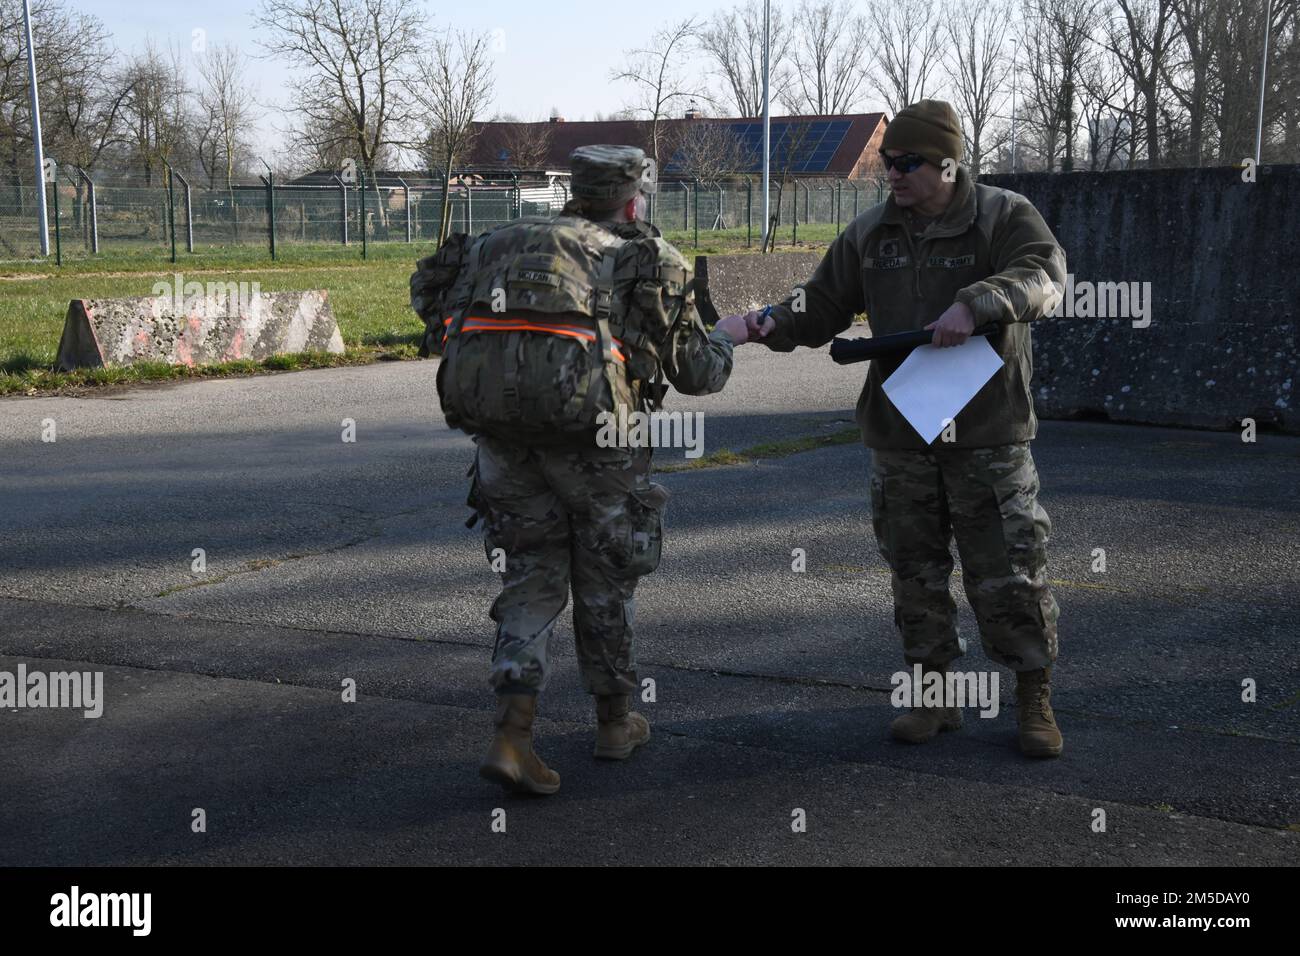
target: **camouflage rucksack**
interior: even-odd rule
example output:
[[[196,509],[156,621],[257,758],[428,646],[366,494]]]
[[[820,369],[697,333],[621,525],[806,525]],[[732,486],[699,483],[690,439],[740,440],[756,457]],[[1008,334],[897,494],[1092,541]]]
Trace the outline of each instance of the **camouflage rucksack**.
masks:
[[[447,295],[463,268],[472,237],[464,233],[453,233],[436,253],[417,262],[416,270],[410,278],[411,306],[424,321],[426,328],[419,349],[419,356],[425,357],[442,352],[450,306]]]
[[[659,238],[624,239],[601,225],[578,216],[561,216],[553,219],[529,218],[503,225],[446,254],[443,265],[459,261],[459,274],[438,300],[445,334],[437,384],[443,411],[449,425],[473,433],[539,443],[569,440],[597,431],[599,414],[626,406],[630,411],[651,405],[652,381],[660,377],[660,349],[672,333],[690,277],[684,259]]]

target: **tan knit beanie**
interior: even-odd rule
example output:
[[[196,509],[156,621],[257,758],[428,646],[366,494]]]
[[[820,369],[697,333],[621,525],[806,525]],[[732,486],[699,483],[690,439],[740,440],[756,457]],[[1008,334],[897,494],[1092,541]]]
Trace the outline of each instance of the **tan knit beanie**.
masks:
[[[889,123],[882,139],[882,149],[897,150],[919,154],[935,165],[942,166],[944,158],[951,158],[960,164],[963,156],[963,141],[960,123],[954,108],[946,101],[926,99],[907,106]]]

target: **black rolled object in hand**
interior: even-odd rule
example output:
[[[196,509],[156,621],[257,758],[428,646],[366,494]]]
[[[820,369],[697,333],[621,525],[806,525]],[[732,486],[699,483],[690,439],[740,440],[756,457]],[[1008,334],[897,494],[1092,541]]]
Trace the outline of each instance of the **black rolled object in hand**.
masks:
[[[832,342],[830,353],[832,359],[838,364],[853,364],[881,356],[908,352],[919,346],[931,344],[934,331],[925,329],[864,338],[835,338]],[[998,323],[988,323],[973,330],[972,335],[986,335],[998,332]]]

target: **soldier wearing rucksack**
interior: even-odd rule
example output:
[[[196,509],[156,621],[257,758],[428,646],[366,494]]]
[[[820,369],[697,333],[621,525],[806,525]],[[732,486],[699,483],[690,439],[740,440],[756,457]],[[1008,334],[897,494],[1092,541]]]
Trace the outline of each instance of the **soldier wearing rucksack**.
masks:
[[[549,637],[572,589],[577,656],[584,687],[597,699],[596,757],[622,760],[650,737],[646,718],[630,710],[630,695],[639,688],[632,650],[635,585],[658,566],[666,489],[649,481],[651,448],[603,447],[595,439],[605,415],[657,409],[668,383],[687,395],[707,394],[721,390],[731,371],[733,346],[747,340],[744,318],[727,319],[708,334],[695,311],[691,272],[682,256],[642,218],[653,181],[641,149],[591,145],[571,154],[573,199],[557,218],[513,221],[475,238],[453,237],[412,276],[412,303],[429,328],[422,351],[443,353],[436,380],[446,422],[474,436],[477,447],[469,502],[483,520],[486,556],[502,573],[502,591],[490,610],[497,629],[489,682],[498,696],[496,731],[480,773],[512,790],[549,795],[559,788],[559,778],[532,750],[532,732],[537,696],[547,683]]]

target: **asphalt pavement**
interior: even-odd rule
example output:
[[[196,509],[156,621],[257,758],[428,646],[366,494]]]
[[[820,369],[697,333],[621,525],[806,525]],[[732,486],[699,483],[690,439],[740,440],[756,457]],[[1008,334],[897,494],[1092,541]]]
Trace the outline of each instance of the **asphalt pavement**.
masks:
[[[1299,439],[1075,422],[1044,422],[1034,449],[1053,526],[1049,569],[1062,610],[1054,699],[1067,744],[1059,761],[1027,761],[1016,752],[1012,676],[985,659],[957,577],[954,584],[970,649],[961,666],[1000,673],[1001,712],[920,748],[889,741],[891,675],[902,667],[885,568],[869,531],[865,448],[850,444],[658,477],[671,490],[663,564],[638,590],[637,649],[641,677],[653,679],[652,742],[625,764],[597,764],[590,755],[594,716],[576,676],[568,611],[554,638],[555,679],[540,704],[539,751],[563,778],[560,794],[543,800],[507,796],[475,775],[492,727],[486,674],[493,633],[486,611],[498,588],[463,500],[472,444],[441,421],[430,361],[0,400],[0,671],[102,671],[103,717],[66,709],[0,709],[0,864],[219,863],[440,863],[1295,864],[1300,862],[1300,669],[1295,654],[1300,594]],[[718,396],[670,399],[670,410],[704,412],[706,453],[837,432],[849,427],[863,369],[835,367],[822,351],[779,355],[744,347],[730,387]],[[807,571],[792,571],[792,550],[805,550]],[[662,450],[657,461],[681,462],[682,450]]]

